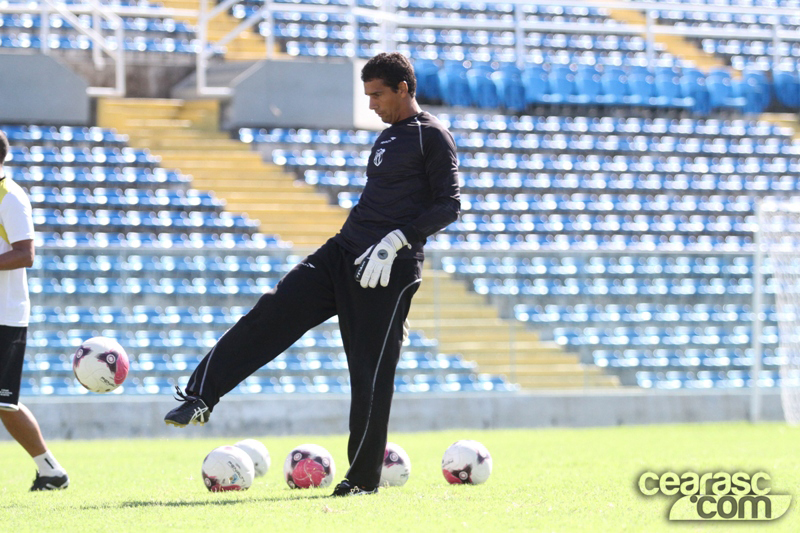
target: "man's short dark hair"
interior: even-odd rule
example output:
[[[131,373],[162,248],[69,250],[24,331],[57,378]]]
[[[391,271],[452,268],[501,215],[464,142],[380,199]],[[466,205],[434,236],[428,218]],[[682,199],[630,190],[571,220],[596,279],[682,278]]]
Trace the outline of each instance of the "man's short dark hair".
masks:
[[[0,166],[2,166],[7,156],[10,149],[9,141],[8,141],[7,137],[4,132],[0,129]]]
[[[414,97],[416,88],[416,79],[413,67],[408,59],[403,55],[397,52],[391,53],[380,53],[369,60],[362,69],[361,74],[361,79],[363,83],[377,79],[383,80],[384,84],[396,92],[398,89],[400,82],[405,81],[408,86],[408,91],[410,96]]]

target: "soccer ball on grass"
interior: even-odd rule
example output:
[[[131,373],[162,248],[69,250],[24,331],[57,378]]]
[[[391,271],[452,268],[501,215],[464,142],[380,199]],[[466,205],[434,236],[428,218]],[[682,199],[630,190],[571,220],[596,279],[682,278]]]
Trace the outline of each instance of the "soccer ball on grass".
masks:
[[[271,465],[271,457],[265,445],[259,441],[254,439],[245,439],[235,444],[235,446],[243,450],[249,455],[253,462],[255,470],[255,477],[262,477],[267,473]]]
[[[492,458],[485,446],[475,440],[460,440],[451,445],[445,452],[442,461],[442,469],[445,479],[451,484],[479,484],[484,482],[489,478],[492,468]]]
[[[242,449],[234,446],[221,446],[211,451],[205,458],[202,465],[202,478],[207,489],[212,492],[239,490],[247,490],[252,484],[255,475],[253,462],[249,455]]]
[[[392,442],[388,442],[386,447],[380,479],[380,486],[402,486],[407,482],[411,471],[411,464],[409,456],[402,447]]]
[[[327,487],[332,481],[335,474],[335,464],[332,456],[325,448],[312,444],[304,444],[293,449],[288,455],[284,464],[284,475],[288,485],[293,488]]]

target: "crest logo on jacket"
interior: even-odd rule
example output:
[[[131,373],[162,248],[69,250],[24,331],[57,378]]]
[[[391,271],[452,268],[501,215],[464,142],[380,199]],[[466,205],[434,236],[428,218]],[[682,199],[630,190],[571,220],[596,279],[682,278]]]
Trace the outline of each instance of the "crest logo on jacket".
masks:
[[[386,149],[382,148],[381,148],[376,151],[373,162],[374,162],[375,166],[380,166],[382,162],[382,159],[383,155],[386,151]]]

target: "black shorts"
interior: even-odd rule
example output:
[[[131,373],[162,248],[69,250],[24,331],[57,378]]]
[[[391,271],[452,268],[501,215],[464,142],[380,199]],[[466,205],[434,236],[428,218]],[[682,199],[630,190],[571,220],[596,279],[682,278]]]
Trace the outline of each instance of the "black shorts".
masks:
[[[26,343],[27,327],[17,327],[0,325],[0,409],[14,411],[18,410],[19,395]]]

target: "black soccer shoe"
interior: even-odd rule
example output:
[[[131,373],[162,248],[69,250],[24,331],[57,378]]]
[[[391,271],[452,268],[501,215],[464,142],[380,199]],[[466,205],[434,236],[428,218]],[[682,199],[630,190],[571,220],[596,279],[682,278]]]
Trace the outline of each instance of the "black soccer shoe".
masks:
[[[66,489],[69,485],[69,478],[67,474],[59,476],[41,476],[37,470],[36,476],[30,489],[30,491],[42,491]]]
[[[332,494],[333,497],[373,494],[378,494],[378,486],[370,489],[356,485],[347,480],[342,480],[335,488]]]
[[[174,399],[184,402],[169,412],[165,417],[166,424],[170,424],[179,427],[184,427],[190,424],[198,424],[203,425],[209,420],[210,414],[209,408],[203,400],[198,396],[186,395],[176,385],[176,391],[179,396]]]

